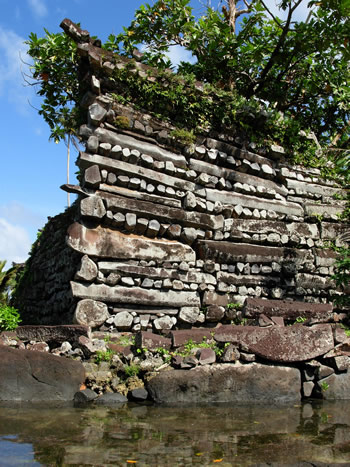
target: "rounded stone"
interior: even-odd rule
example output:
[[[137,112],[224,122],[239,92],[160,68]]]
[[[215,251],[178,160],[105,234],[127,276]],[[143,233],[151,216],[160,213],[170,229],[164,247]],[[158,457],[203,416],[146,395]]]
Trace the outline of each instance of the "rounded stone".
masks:
[[[117,328],[117,329],[122,331],[124,330],[126,331],[130,329],[133,323],[133,317],[129,312],[125,311],[123,312],[117,313],[114,319],[114,323]]]
[[[170,316],[165,316],[154,320],[154,325],[155,329],[159,331],[163,330],[167,330],[172,328],[174,324]]]
[[[179,318],[180,320],[187,323],[194,324],[198,319],[200,313],[200,309],[197,307],[191,307],[185,306],[187,307],[183,307],[180,309]]]
[[[108,309],[107,305],[101,302],[90,299],[84,299],[79,301],[75,310],[74,319],[78,324],[93,327],[97,327],[102,325],[109,317]]]
[[[84,255],[81,260],[80,267],[76,274],[75,275],[75,279],[90,282],[94,280],[97,277],[98,271],[97,265],[87,256],[89,255]]]

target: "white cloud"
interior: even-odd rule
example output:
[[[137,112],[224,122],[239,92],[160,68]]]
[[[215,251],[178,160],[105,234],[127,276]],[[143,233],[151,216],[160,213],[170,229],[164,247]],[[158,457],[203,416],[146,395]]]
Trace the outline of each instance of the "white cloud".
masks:
[[[16,201],[12,201],[6,204],[0,205],[0,218],[5,218],[9,222],[15,224],[29,226],[37,228],[45,223],[45,219],[35,212],[20,203]]]
[[[192,63],[196,60],[195,59],[192,54],[192,53],[188,51],[183,47],[179,45],[174,45],[176,46],[171,46],[168,53],[166,54],[172,62],[173,66],[177,67],[181,61],[186,61]]]
[[[25,261],[31,246],[31,241],[28,232],[22,227],[18,225],[12,224],[3,218],[0,218],[0,236],[1,240],[0,245],[0,260],[7,260],[6,268],[11,267],[12,262],[20,263]]]
[[[4,97],[21,113],[26,113],[29,109],[28,100],[30,96],[33,96],[34,92],[33,88],[25,85],[22,73],[28,74],[28,64],[31,60],[27,53],[28,46],[24,43],[24,39],[13,31],[0,26],[0,97]]]
[[[47,15],[48,11],[47,7],[44,1],[45,0],[28,0],[28,3],[32,11],[35,16],[42,17]]]
[[[169,46],[169,51],[165,54],[170,60],[172,64],[176,69],[181,61],[186,61],[192,63],[193,63],[197,60],[193,57],[192,53],[188,51],[183,47],[179,45]],[[141,52],[145,52],[147,50],[147,46],[143,45],[141,45],[140,50]]]

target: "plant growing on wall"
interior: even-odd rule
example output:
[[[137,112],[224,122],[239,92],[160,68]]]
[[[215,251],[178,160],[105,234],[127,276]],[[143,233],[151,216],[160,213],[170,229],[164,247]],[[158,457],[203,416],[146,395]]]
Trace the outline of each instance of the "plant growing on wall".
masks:
[[[143,45],[142,61],[163,70],[172,65],[165,54],[171,46],[181,46],[192,53],[194,62],[181,62],[175,76],[185,76],[187,88],[179,81],[169,80],[171,85],[162,91],[167,104],[159,112],[166,115],[170,101],[177,108],[187,110],[182,124],[195,129],[214,118],[227,126],[236,124],[254,137],[254,122],[262,119],[267,121],[258,136],[268,135],[269,142],[284,144],[295,151],[305,152],[305,145],[299,135],[300,130],[313,135],[318,143],[333,150],[345,149],[347,143],[350,113],[349,66],[349,23],[346,19],[350,9],[348,0],[327,0],[309,2],[313,9],[305,22],[294,22],[294,15],[298,7],[307,0],[282,0],[280,5],[287,15],[284,21],[273,14],[263,0],[228,0],[227,4],[214,9],[209,3],[200,17],[195,16],[189,0],[158,0],[153,5],[145,4],[138,9],[130,26],[118,35],[111,35],[104,47],[109,50],[132,57],[136,46]],[[51,128],[51,137],[57,140],[76,131],[79,119],[80,94],[76,45],[66,34],[52,34],[46,31],[44,39],[31,34],[29,41],[29,54],[35,59],[32,71],[34,80],[39,86],[38,94],[44,97],[40,112]],[[158,102],[160,92],[158,83],[142,82],[128,73],[119,76],[127,85],[130,95],[122,95],[123,99],[133,101],[132,93],[141,89],[144,97],[143,105]],[[191,91],[189,96],[185,95],[197,78],[206,83],[204,95],[199,98]],[[314,147],[305,162],[311,163],[319,161]],[[225,117],[215,112],[212,107],[220,108]],[[238,27],[238,18],[243,19]],[[165,75],[158,80],[167,80]]]
[[[338,288],[343,292],[340,296],[335,299],[335,303],[338,305],[348,307],[350,306],[350,297],[347,292],[348,292],[350,285],[350,248],[346,247],[336,248],[337,253],[338,252],[339,256],[336,262],[336,271],[333,277]]]
[[[350,108],[349,71],[349,23],[346,19],[350,11],[349,0],[309,2],[313,9],[305,22],[294,22],[294,15],[298,8],[306,0],[284,0],[279,4],[286,14],[286,19],[282,20],[273,14],[263,0],[256,0],[249,3],[229,0],[228,5],[215,10],[209,3],[203,15],[196,18],[189,0],[158,0],[152,5],[143,5],[137,10],[130,26],[117,36],[111,35],[106,46],[111,50],[131,56],[135,47],[142,43],[145,51],[142,57],[143,62],[163,69],[172,65],[166,55],[170,47],[180,45],[192,53],[195,58],[193,62],[180,62],[178,73],[193,74],[196,79],[215,84],[222,89],[236,89],[243,97],[268,101],[270,107],[290,115],[305,129],[312,129],[318,139],[328,144],[335,142],[340,145],[347,140]],[[244,17],[239,27],[235,27],[239,17]]]

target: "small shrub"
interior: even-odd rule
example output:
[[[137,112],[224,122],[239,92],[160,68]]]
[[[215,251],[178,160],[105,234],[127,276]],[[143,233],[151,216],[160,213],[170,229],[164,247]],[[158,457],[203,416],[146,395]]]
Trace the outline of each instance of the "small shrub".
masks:
[[[0,306],[0,331],[10,331],[16,329],[21,321],[20,316],[18,312],[18,310],[13,307],[5,305],[1,305],[3,306]]]
[[[122,116],[117,116],[115,120],[114,119],[114,123],[117,127],[122,129],[126,129],[130,128],[130,122],[128,118],[129,117],[124,116],[120,115]]]
[[[171,361],[171,353],[166,349],[162,347],[159,347],[155,349],[155,352],[161,355],[165,362],[168,363]]]
[[[179,129],[181,128],[173,130],[170,132],[170,136],[175,139],[184,144],[194,144],[196,140],[196,136],[194,134],[192,129],[191,131],[184,129]]]
[[[136,364],[132,364],[124,366],[124,372],[127,377],[137,376],[139,374],[140,370],[140,366]]]
[[[238,310],[242,309],[242,304],[238,303],[228,303],[226,306],[227,309],[234,309]]]
[[[339,255],[336,261],[336,265],[335,274],[330,278],[335,281],[336,285],[342,292],[342,294],[334,299],[335,305],[342,307],[350,307],[350,297],[346,290],[350,282],[350,248],[338,247],[334,247],[334,249]]]
[[[128,346],[135,345],[135,336],[133,335],[122,335],[118,340],[118,344],[122,346]]]
[[[341,322],[340,326],[343,330],[344,328],[345,333],[347,337],[350,337],[350,331],[349,327],[348,327],[342,323]]]
[[[329,388],[329,384],[326,382],[322,382],[320,385],[322,392],[327,391]]]
[[[193,349],[204,348],[209,348],[213,350],[218,357],[221,357],[223,354],[225,349],[229,344],[230,343],[225,343],[223,347],[219,347],[217,343],[214,340],[208,341],[206,337],[203,337],[203,342],[199,343],[198,344],[194,343],[192,339],[190,339],[185,343],[184,347],[184,351],[178,354],[184,357],[191,355]]]
[[[104,361],[107,362],[111,362],[112,359],[115,353],[113,350],[109,349],[108,349],[104,351],[97,351],[95,357],[95,363],[100,363]]]

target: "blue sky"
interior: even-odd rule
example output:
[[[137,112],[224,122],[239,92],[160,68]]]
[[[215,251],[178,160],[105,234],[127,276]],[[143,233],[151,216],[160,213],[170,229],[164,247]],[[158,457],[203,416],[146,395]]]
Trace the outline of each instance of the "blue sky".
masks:
[[[52,32],[60,32],[59,23],[67,17],[76,22],[80,22],[82,27],[105,41],[110,33],[119,33],[123,26],[128,26],[133,18],[135,10],[144,2],[140,0],[103,0],[99,3],[89,0],[0,0],[1,13],[0,22],[0,106],[1,110],[0,151],[1,168],[0,197],[0,260],[7,259],[7,267],[11,266],[12,261],[20,262],[25,260],[38,231],[46,222],[48,216],[53,216],[63,211],[67,205],[67,195],[58,187],[66,182],[66,148],[64,143],[56,144],[49,141],[49,128],[34,108],[40,108],[41,101],[35,94],[35,88],[25,85],[22,74],[28,72],[26,64],[31,61],[26,54],[26,46],[24,42],[32,31],[43,37],[45,28]],[[70,182],[74,184],[76,150],[71,156]],[[173,61],[179,61],[182,51],[173,51]],[[301,8],[301,15],[305,15],[305,9]],[[200,2],[192,2],[198,7]],[[272,5],[273,0],[267,2]]]
[[[13,261],[19,262],[25,260],[38,231],[46,222],[48,216],[53,216],[63,211],[67,205],[67,195],[58,187],[66,181],[66,148],[64,143],[56,144],[49,141],[49,128],[33,107],[39,108],[41,100],[35,95],[35,89],[24,85],[21,71],[26,72],[26,66],[23,62],[29,62],[24,42],[32,31],[43,37],[45,28],[52,32],[60,32],[59,24],[63,18],[68,17],[105,41],[110,33],[117,33],[130,24],[135,10],[144,2],[140,0],[131,0],[127,2],[104,0],[98,3],[88,0],[16,0],[0,0],[1,11],[0,24],[0,71],[1,145],[0,232],[0,259],[6,259],[9,267]],[[74,182],[76,151],[73,152],[70,179]]]

